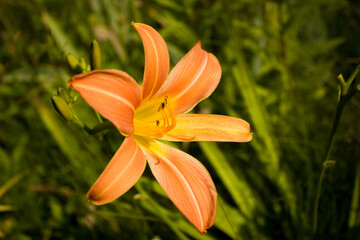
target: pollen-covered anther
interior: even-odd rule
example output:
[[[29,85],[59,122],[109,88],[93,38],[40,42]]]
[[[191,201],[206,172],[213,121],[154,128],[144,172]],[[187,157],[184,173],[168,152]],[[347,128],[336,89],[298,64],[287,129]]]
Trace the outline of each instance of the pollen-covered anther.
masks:
[[[167,96],[164,97],[145,102],[145,103],[137,108],[135,113],[134,120],[134,134],[145,136],[151,136],[157,138],[162,138],[166,132],[170,131],[174,128],[176,124],[176,120],[175,115],[171,107]]]
[[[163,129],[163,133],[171,130],[175,127],[176,123],[176,119],[174,113],[172,109],[168,104],[168,100],[167,102],[168,97],[166,95],[163,102],[161,102],[158,108],[158,111],[161,115],[162,120],[157,120],[156,123],[157,126]],[[162,123],[161,125],[159,124]]]

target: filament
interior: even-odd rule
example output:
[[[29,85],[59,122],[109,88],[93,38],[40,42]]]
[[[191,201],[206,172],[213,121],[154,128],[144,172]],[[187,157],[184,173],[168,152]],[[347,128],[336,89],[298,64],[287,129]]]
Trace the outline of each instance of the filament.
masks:
[[[134,134],[145,136],[151,136],[157,138],[162,138],[165,133],[173,129],[176,125],[176,118],[174,113],[171,107],[168,102],[168,96],[166,96],[162,99],[158,99],[156,100],[143,102],[141,106],[136,110],[134,117]]]

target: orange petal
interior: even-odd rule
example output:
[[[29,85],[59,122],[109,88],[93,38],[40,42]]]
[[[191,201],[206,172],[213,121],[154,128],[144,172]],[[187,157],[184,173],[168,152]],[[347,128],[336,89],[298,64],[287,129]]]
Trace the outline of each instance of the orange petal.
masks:
[[[146,165],[145,157],[141,149],[131,136],[125,139],[122,145],[113,157],[103,172],[91,188],[87,194],[87,198],[91,200],[93,204],[99,205],[107,203],[112,201],[119,197],[131,188],[135,184],[142,174]]]
[[[163,83],[167,76],[169,69],[169,57],[167,47],[165,42],[158,32],[151,27],[147,25],[139,23],[132,23],[132,25],[138,32],[142,40],[144,46],[145,54],[145,66],[143,82],[143,99],[150,97],[156,93]]]
[[[123,133],[129,134],[133,132],[133,118],[135,109],[141,104],[141,87],[137,84],[133,78],[126,73],[118,70],[96,70],[87,73],[74,76],[69,82],[70,86],[77,90],[87,103],[103,116],[109,120]]]
[[[186,153],[162,143],[153,141],[147,145],[149,146],[141,146],[147,148],[143,151],[148,160],[149,165],[155,177],[170,198],[177,207],[184,215],[197,229],[201,233],[206,232],[206,229],[212,226],[214,222],[216,214],[216,209],[217,193],[213,182],[209,174],[203,165],[197,160]]]
[[[250,127],[249,123],[241,119],[237,118],[219,115],[207,114],[179,114],[176,118],[176,124],[175,128],[168,132],[162,139],[166,140],[175,141],[208,141],[231,142],[247,142],[252,139],[252,135],[250,132]]]
[[[186,112],[191,110],[197,103],[206,98],[215,90],[220,80],[222,70],[217,58],[213,55],[201,49],[200,41],[183,57],[170,73],[167,80],[165,82],[157,95],[160,96],[168,95],[175,114]]]

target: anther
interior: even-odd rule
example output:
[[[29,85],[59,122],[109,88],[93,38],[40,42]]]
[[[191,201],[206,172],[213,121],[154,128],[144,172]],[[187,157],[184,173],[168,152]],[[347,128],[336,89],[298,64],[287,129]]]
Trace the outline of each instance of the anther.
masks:
[[[162,102],[159,107],[158,110],[159,113],[162,109],[163,111],[165,107],[165,103],[163,102]]]

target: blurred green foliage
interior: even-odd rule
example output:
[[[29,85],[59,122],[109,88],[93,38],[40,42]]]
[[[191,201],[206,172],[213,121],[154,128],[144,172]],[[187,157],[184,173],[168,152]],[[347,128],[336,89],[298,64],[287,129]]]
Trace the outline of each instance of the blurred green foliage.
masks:
[[[0,238],[7,239],[245,239],[311,239],[315,196],[325,150],[337,102],[337,74],[349,76],[358,62],[360,54],[360,5],[354,0],[290,0],[286,1],[242,0],[235,1],[187,0],[117,0],[64,1],[44,0],[2,0],[0,7]],[[167,43],[172,66],[200,39],[203,48],[217,56],[224,72],[220,84],[211,97],[198,105],[193,112],[209,112],[240,117],[250,121],[254,140],[250,143],[185,143],[177,146],[200,160],[210,172],[220,195],[216,224],[202,236],[189,224],[168,199],[148,169],[134,188],[113,203],[96,207],[86,200],[85,195],[123,140],[120,134],[112,130],[90,137],[85,131],[64,121],[52,107],[51,98],[59,87],[67,88],[67,82],[72,74],[67,65],[66,56],[70,53],[89,62],[88,51],[91,40],[98,39],[102,50],[102,67],[125,70],[141,83],[143,73],[144,55],[140,37],[130,25],[131,21],[149,24],[159,31]],[[344,109],[331,158],[337,163],[326,172],[320,199],[318,232],[315,239],[356,239],[360,234],[359,188],[360,156],[360,101],[358,93]],[[93,127],[99,120],[92,110],[80,97],[74,106],[79,118]]]

